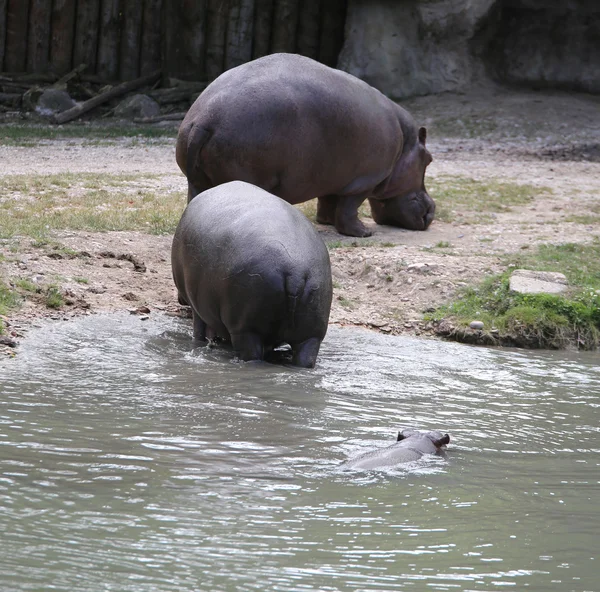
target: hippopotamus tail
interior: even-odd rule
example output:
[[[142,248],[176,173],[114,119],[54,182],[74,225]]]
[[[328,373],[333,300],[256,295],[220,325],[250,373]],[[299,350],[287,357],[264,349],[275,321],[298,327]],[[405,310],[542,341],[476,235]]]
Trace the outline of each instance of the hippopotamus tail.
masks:
[[[189,132],[187,144],[186,167],[185,173],[190,187],[190,199],[201,192],[191,185],[191,180],[198,176],[195,173],[195,169],[200,153],[212,135],[210,131],[194,122]],[[195,193],[195,195],[191,195],[191,193]]]

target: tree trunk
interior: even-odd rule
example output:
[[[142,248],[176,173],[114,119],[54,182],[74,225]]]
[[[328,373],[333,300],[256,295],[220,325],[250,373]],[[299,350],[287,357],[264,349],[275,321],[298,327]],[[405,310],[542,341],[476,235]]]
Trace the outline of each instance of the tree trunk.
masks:
[[[28,36],[27,70],[33,72],[47,71],[49,63],[50,43],[51,5],[51,0],[31,0],[29,20],[30,25]]]
[[[321,34],[319,48],[319,61],[334,68],[337,64],[338,56],[343,44],[347,0],[328,0],[323,3],[323,8],[321,20]]]
[[[234,0],[229,11],[226,46],[225,61],[225,70],[235,67],[252,59],[252,36],[254,9],[254,0]]]
[[[72,53],[74,37],[74,31],[76,4],[76,0],[54,0],[51,21],[51,41],[50,56],[51,70],[56,73],[61,75],[71,70],[72,66]]]
[[[227,19],[231,0],[208,0],[208,21],[206,45],[206,71],[208,78],[212,80],[221,74],[224,70],[225,56],[225,45],[227,26]]]
[[[162,18],[162,0],[145,0],[144,5],[143,18],[142,37],[141,44],[142,50],[140,72],[142,76],[161,68]]]
[[[6,40],[7,18],[7,0],[0,0],[0,72],[4,71],[4,66],[5,46]]]
[[[271,53],[282,52],[287,52],[291,53],[295,52],[296,47],[296,33],[299,13],[298,0],[277,0],[274,14],[272,38]]]
[[[110,80],[117,80],[119,68],[119,54],[122,22],[121,7],[121,0],[102,0],[102,5],[100,17],[100,29],[98,53],[97,74],[103,78]]]
[[[171,0],[165,3],[165,35],[164,55],[165,75],[187,79],[206,79],[205,58],[206,36],[207,0]]]
[[[124,4],[122,5],[123,25],[121,33],[119,80],[132,80],[139,76],[141,47],[140,46],[141,39],[142,13],[138,0],[124,0]]]
[[[265,56],[269,53],[274,7],[274,0],[255,0],[254,13],[253,41],[252,58],[254,59]]]
[[[73,52],[73,58],[74,66],[83,63],[87,64],[91,72],[96,71],[97,58],[96,56],[98,44],[99,30],[99,0],[86,0],[86,2],[77,2],[75,37]]]
[[[303,0],[300,13],[298,27],[297,52],[313,59],[318,59],[319,48],[320,26],[320,15],[321,11],[320,6],[320,0]]]
[[[26,68],[27,40],[28,25],[29,3],[23,0],[9,0],[8,3],[6,26],[5,70],[9,72],[23,72]]]

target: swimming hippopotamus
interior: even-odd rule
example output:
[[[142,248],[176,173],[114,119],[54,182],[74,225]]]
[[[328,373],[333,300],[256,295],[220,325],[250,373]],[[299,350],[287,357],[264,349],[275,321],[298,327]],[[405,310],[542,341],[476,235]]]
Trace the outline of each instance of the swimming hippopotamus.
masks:
[[[357,209],[366,198],[372,198],[371,204],[392,199],[394,205],[384,217],[385,223],[425,231],[434,217],[435,205],[424,186],[425,170],[432,158],[425,146],[427,129],[417,127],[409,113],[377,90],[354,76],[299,55],[281,53],[267,56],[228,70],[211,83],[190,108],[180,127],[176,150],[177,163],[188,179],[188,201],[207,189],[232,180],[243,180],[258,186],[294,205],[318,197],[317,222],[334,225],[339,233],[363,238],[372,234],[358,219]]]
[[[192,309],[194,338],[202,341],[219,337],[230,341],[243,360],[263,360],[266,353],[284,342],[292,347],[292,364],[304,367],[314,367],[321,342],[326,334],[332,298],[332,278],[328,250],[314,227],[301,212],[289,204],[259,188],[241,181],[234,181],[208,190],[188,204],[176,230],[172,247],[172,269],[180,303],[190,305]]]
[[[344,463],[342,468],[347,469],[370,470],[374,469],[387,468],[417,460],[426,454],[442,454],[445,447],[450,441],[449,435],[438,431],[423,432],[415,430],[404,430],[398,433],[397,442],[390,446],[365,453]]]

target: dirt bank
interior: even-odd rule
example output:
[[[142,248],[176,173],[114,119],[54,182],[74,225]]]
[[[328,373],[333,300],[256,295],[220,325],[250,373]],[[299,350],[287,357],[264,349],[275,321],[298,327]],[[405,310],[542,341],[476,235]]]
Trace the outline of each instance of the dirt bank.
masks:
[[[435,157],[427,176],[440,187],[449,179],[500,180],[550,189],[529,203],[482,215],[486,205],[446,206],[446,220],[437,219],[425,233],[373,225],[374,235],[367,239],[343,238],[330,228],[319,227],[324,239],[329,242],[335,287],[331,323],[364,325],[389,333],[427,334],[431,328],[420,320],[425,310],[450,300],[458,288],[504,269],[503,256],[542,243],[589,242],[600,235],[598,220],[600,180],[600,104],[595,96],[531,93],[488,90],[466,95],[442,95],[412,100],[407,105],[418,121],[429,126],[430,149]],[[66,303],[58,309],[47,308],[44,294],[20,290],[25,299],[21,308],[13,309],[5,320],[11,336],[18,341],[39,318],[64,319],[83,314],[147,307],[151,313],[179,313],[170,268],[170,236],[157,236],[135,232],[100,233],[65,231],[55,233],[55,243],[40,244],[27,237],[7,239],[0,244],[0,275],[7,284],[25,280],[39,286],[56,285]],[[135,173],[155,175],[157,185],[185,192],[187,186],[174,160],[174,140],[120,141],[102,144],[70,139],[42,143],[34,147],[0,145],[1,176],[68,172]]]

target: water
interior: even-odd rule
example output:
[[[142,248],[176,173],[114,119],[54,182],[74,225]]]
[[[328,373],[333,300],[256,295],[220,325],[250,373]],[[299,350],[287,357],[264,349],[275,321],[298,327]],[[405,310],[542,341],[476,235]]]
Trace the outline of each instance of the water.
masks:
[[[315,370],[233,361],[227,351],[191,348],[188,322],[157,317],[144,322],[134,317],[115,315],[48,325],[30,334],[16,359],[0,361],[0,591],[26,591],[288,591],[493,590],[501,587],[543,591],[600,591],[600,460],[600,371],[598,354],[538,353],[477,348],[448,343],[384,336],[356,329],[330,328]],[[446,460],[432,457],[414,465],[380,473],[345,473],[338,468],[342,461],[372,448],[392,443],[398,428],[442,429],[452,436]]]

